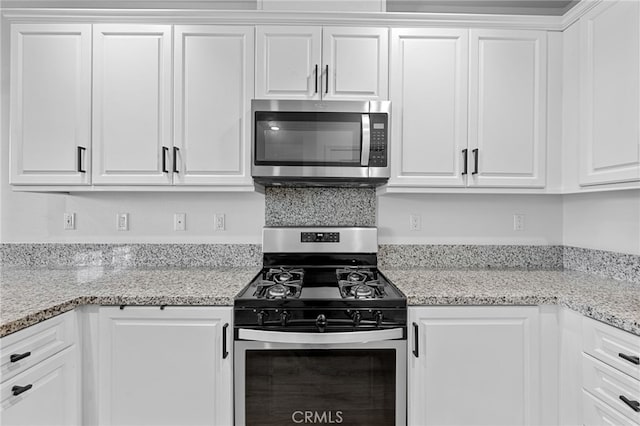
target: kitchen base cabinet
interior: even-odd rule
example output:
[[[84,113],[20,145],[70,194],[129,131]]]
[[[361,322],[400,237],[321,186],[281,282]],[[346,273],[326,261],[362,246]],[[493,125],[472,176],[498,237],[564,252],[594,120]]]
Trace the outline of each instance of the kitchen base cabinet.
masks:
[[[1,382],[0,389],[0,425],[6,426],[23,425],[81,425],[80,374],[78,331],[76,312],[65,313],[9,335],[0,339]]]
[[[583,353],[581,357],[582,371],[582,425],[640,425],[640,337],[589,318],[582,318],[582,347]]]
[[[74,345],[27,370],[2,384],[0,394],[0,422],[3,426],[24,425],[34,426],[39,425],[47,426],[60,425],[80,425],[79,370],[77,351],[77,346]]]
[[[217,425],[226,426],[232,424],[232,366],[231,362],[232,334],[231,319],[232,307],[134,307],[101,307],[99,312],[98,387],[98,419],[100,425]]]
[[[440,425],[539,425],[540,365],[540,354],[539,308],[531,306],[519,307],[466,307],[409,307],[408,372],[408,424],[417,426]]]

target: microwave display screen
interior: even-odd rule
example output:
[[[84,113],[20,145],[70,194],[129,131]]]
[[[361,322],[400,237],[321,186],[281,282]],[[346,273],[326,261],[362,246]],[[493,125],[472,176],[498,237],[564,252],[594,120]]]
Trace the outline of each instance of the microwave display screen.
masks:
[[[256,112],[255,131],[256,144],[255,149],[255,155],[256,164],[283,165],[317,165],[356,166],[360,165],[361,155],[362,114],[355,113],[279,112]]]

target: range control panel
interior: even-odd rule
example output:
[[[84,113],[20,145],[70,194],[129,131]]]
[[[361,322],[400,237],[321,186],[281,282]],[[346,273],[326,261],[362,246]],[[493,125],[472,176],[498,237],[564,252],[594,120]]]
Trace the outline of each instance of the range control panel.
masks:
[[[301,242],[306,243],[316,243],[331,242],[336,243],[340,241],[340,232],[301,232]]]

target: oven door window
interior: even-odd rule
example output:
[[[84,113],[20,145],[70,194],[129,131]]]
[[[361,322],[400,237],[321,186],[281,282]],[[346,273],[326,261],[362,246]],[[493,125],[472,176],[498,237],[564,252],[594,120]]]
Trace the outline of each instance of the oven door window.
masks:
[[[308,350],[246,350],[245,391],[246,426],[277,426],[303,424],[339,424],[371,426],[382,425],[395,425],[396,387],[396,351],[392,349],[359,349],[321,350],[312,349]]]
[[[354,113],[256,112],[255,123],[255,164],[260,165],[295,166],[342,166],[349,167],[360,166],[361,159],[362,129],[362,114]]]

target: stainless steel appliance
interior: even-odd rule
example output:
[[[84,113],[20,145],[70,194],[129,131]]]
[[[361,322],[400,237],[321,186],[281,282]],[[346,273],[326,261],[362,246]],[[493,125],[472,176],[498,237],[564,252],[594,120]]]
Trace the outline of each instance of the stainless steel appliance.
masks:
[[[406,297],[376,268],[377,254],[377,228],[265,228],[263,233],[264,269],[236,297],[234,303],[234,345],[235,417],[237,425],[253,426],[310,424],[387,425],[404,425],[406,421]]]
[[[374,186],[384,184],[390,176],[389,149],[390,101],[336,101],[252,100],[252,175],[256,182],[264,184],[317,184]]]

